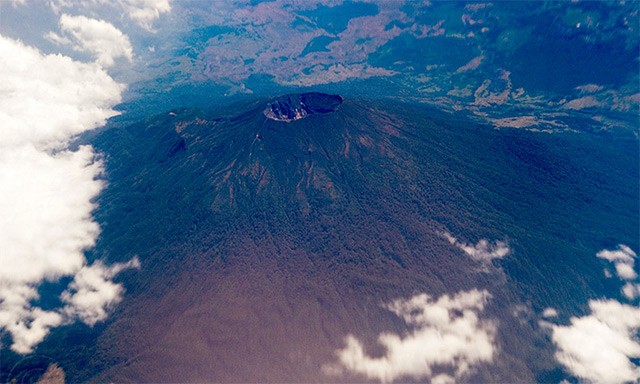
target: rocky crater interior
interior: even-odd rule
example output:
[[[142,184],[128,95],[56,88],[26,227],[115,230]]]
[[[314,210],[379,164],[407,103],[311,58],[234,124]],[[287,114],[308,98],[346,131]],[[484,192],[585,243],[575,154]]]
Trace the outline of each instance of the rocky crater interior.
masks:
[[[336,111],[343,100],[342,96],[313,92],[309,93],[293,94],[282,96],[275,100],[269,103],[264,111],[265,116],[270,119],[278,121],[283,121],[288,122],[301,119],[313,114],[327,113]]]

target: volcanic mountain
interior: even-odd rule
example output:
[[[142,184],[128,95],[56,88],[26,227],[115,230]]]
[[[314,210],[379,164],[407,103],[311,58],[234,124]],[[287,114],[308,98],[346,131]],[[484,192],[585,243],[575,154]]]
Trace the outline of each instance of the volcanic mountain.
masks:
[[[617,188],[603,194],[599,186],[608,183],[634,190],[633,169],[617,152],[621,145],[633,152],[633,142],[610,146],[586,135],[555,136],[522,131],[498,131],[427,107],[390,101],[366,101],[321,94],[301,94],[241,104],[217,110],[176,109],[125,128],[107,129],[91,141],[105,156],[108,186],[100,197],[96,217],[103,231],[90,257],[116,261],[138,256],[143,268],[120,276],[128,291],[106,324],[90,329],[80,325],[56,330],[37,350],[55,358],[72,382],[274,382],[362,381],[374,378],[335,367],[348,334],[358,339],[372,359],[388,353],[377,340],[382,333],[410,336],[412,326],[388,309],[388,303],[423,293],[435,297],[478,289],[491,293],[480,320],[494,331],[492,356],[476,363],[459,379],[477,382],[549,381],[562,377],[549,339],[540,335],[536,319],[517,308],[579,308],[591,294],[583,286],[600,286],[597,260],[575,258],[591,240],[591,227],[618,241],[635,241],[623,228],[633,228],[633,194]],[[479,239],[508,240],[512,253],[490,264],[472,258],[446,239],[445,232],[474,245]],[[457,367],[443,364],[433,374],[450,373]],[[80,345],[72,350],[61,350],[62,345]],[[402,381],[421,381],[409,375]],[[565,238],[569,227],[573,238]]]
[[[342,98],[338,95],[331,95],[314,92],[310,93],[287,95],[279,98],[268,104],[264,112],[265,116],[273,120],[280,121],[291,121],[303,118],[310,114],[319,113],[326,113],[335,111],[342,102]]]

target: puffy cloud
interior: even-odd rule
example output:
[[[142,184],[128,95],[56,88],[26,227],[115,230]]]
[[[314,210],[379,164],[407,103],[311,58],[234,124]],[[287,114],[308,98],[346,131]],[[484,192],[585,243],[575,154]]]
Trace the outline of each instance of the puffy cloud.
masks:
[[[126,269],[133,268],[140,269],[140,261],[136,258],[134,258],[126,263],[117,263],[108,267],[98,261],[90,266],[86,266],[81,269],[75,275],[74,280],[70,285],[68,290],[61,295],[62,300],[67,303],[65,310],[68,315],[77,317],[87,324],[92,325],[107,318],[107,310],[122,300],[123,288],[121,284],[112,283],[111,279],[120,272]]]
[[[91,201],[101,189],[103,183],[96,179],[102,168],[100,162],[93,162],[93,151],[89,146],[81,147],[77,152],[65,151],[53,155],[36,150],[33,146],[25,145],[15,148],[0,147],[0,204],[0,248],[4,249],[0,256],[0,261],[3,266],[0,270],[0,281],[6,284],[30,284],[46,278],[53,279],[70,274],[82,267],[84,258],[82,251],[92,246],[99,232],[99,226],[92,220],[91,211],[95,208]]]
[[[552,331],[552,339],[557,348],[556,357],[559,362],[566,367],[571,374],[581,379],[598,383],[616,383],[635,382],[640,379],[640,367],[631,360],[640,358],[640,345],[637,339],[637,334],[640,329],[640,308],[622,304],[614,300],[598,301],[589,301],[591,315],[571,318],[570,324],[565,326],[550,324],[543,321],[543,325],[550,327]]]
[[[616,274],[619,278],[625,281],[625,285],[621,289],[622,294],[629,300],[634,300],[640,296],[640,282],[637,282],[638,276],[635,267],[635,260],[638,256],[631,248],[621,243],[616,250],[603,250],[597,253],[596,256],[613,263],[615,268]]]
[[[97,63],[104,67],[109,67],[114,64],[114,60],[121,57],[131,61],[133,58],[133,50],[129,38],[114,26],[106,21],[88,18],[84,16],[71,16],[64,13],[60,18],[60,28],[65,35],[61,36],[51,32],[46,36],[51,40],[57,43],[64,44],[71,44],[75,50],[89,53],[95,56]]]
[[[18,353],[23,354],[30,353],[35,345],[41,342],[48,333],[50,328],[62,325],[63,319],[59,313],[52,311],[45,311],[37,307],[29,309],[22,307],[15,311],[8,311],[4,308],[0,309],[0,324],[13,336],[13,342],[11,349]]]
[[[635,382],[640,380],[640,366],[636,363],[640,357],[640,344],[637,339],[640,328],[640,308],[622,303],[615,300],[590,300],[589,305],[591,313],[582,317],[571,317],[569,325],[557,325],[542,321],[542,325],[552,329],[552,339],[557,348],[556,358],[572,375],[590,382],[615,383]],[[632,301],[640,296],[640,283],[630,281],[638,278],[634,268],[636,253],[626,245],[621,244],[614,250],[602,250],[595,255],[614,264],[617,276],[626,282],[622,289],[623,296]]]
[[[348,370],[382,382],[390,382],[403,377],[423,378],[430,377],[436,382],[444,383],[457,381],[471,370],[474,365],[492,361],[494,354],[495,325],[491,321],[481,320],[479,316],[490,296],[487,291],[474,290],[460,292],[452,296],[444,295],[435,300],[429,295],[421,294],[406,300],[395,300],[386,307],[414,328],[412,332],[404,337],[391,333],[382,333],[377,340],[386,348],[386,354],[380,357],[371,357],[367,355],[361,342],[352,335],[347,336],[345,348],[338,351],[339,364]],[[443,374],[432,376],[434,368],[443,369],[452,368],[454,376]]]
[[[167,13],[171,11],[170,0],[123,0],[121,3],[127,13],[128,17],[134,20],[142,27],[150,31],[152,30],[152,23],[160,17],[162,13]]]
[[[511,250],[506,242],[502,241],[496,241],[492,244],[488,240],[484,239],[479,240],[475,245],[465,243],[460,241],[448,232],[445,232],[441,235],[446,238],[450,244],[454,245],[463,251],[473,259],[486,265],[488,265],[495,259],[500,259],[509,254]]]
[[[631,248],[623,244],[619,244],[618,249],[614,250],[604,250],[597,252],[596,256],[614,263],[628,263],[633,264],[634,260],[637,255]]]
[[[96,65],[80,63],[60,55],[43,55],[38,50],[24,45],[17,41],[0,36],[0,72],[2,79],[0,86],[0,146],[8,148],[30,143],[39,149],[64,147],[69,138],[88,129],[104,124],[108,118],[117,114],[110,108],[119,102],[123,87],[112,79],[103,69]]]
[[[51,0],[49,3],[53,11],[57,13],[67,9],[84,9],[94,13],[98,12],[105,9],[115,8],[124,15],[135,22],[141,27],[151,32],[153,31],[153,23],[160,18],[162,14],[170,12],[171,8],[170,0]]]
[[[626,280],[631,280],[636,279],[638,275],[634,269],[634,265],[632,264],[618,263],[615,264],[616,273],[621,279]]]
[[[558,313],[556,309],[549,307],[545,309],[542,314],[542,317],[547,318],[553,318],[558,316]]]
[[[78,134],[101,125],[116,113],[110,108],[120,101],[122,88],[98,64],[84,64],[60,55],[46,55],[17,41],[0,36],[0,124],[0,250],[0,327],[12,336],[12,349],[19,353],[27,353],[47,335],[50,329],[73,320],[76,316],[89,323],[97,317],[84,316],[90,302],[72,299],[76,293],[85,292],[82,280],[74,280],[66,308],[44,310],[37,305],[37,288],[44,281],[56,281],[65,276],[74,276],[87,268],[84,251],[94,245],[100,229],[92,217],[93,201],[104,185],[101,180],[102,164],[89,145],[73,150],[68,149],[70,140]],[[106,308],[120,299],[104,294],[110,300],[93,302],[94,306]],[[121,268],[116,267],[103,276],[108,279]],[[115,290],[121,295],[122,287]]]
[[[107,317],[109,309],[121,301],[124,290],[123,286],[110,281],[114,276],[125,269],[140,267],[139,259],[135,258],[126,263],[117,263],[109,267],[98,261],[90,266],[84,266],[76,273],[73,281],[67,290],[60,296],[66,306],[54,310],[46,311],[36,306],[31,305],[31,301],[38,299],[38,294],[33,286],[26,284],[16,284],[6,283],[4,279],[0,285],[0,327],[5,329],[12,335],[13,343],[11,347],[15,352],[23,354],[31,352],[34,346],[41,342],[46,336],[51,328],[72,322],[77,318],[91,326]]]
[[[625,297],[629,300],[635,300],[635,299],[640,297],[640,284],[638,283],[627,282],[622,288],[621,291]]]

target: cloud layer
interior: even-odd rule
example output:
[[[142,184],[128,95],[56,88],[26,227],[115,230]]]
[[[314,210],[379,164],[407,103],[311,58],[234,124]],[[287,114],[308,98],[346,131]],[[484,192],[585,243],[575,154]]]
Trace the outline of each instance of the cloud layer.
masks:
[[[563,365],[576,377],[596,383],[616,383],[635,382],[640,379],[640,369],[631,359],[640,359],[640,345],[637,339],[637,335],[640,328],[640,308],[620,303],[614,300],[599,301],[593,300],[588,303],[592,314],[581,317],[572,317],[568,326],[546,324],[552,329],[552,340],[557,347],[556,358]]]
[[[68,149],[69,143],[77,134],[104,124],[107,118],[115,114],[111,107],[120,101],[122,86],[114,81],[98,64],[81,63],[61,55],[46,55],[15,40],[0,36],[0,123],[0,251],[0,328],[10,333],[13,341],[12,349],[19,353],[27,353],[45,337],[50,329],[78,318],[90,324],[103,319],[105,311],[122,294],[122,287],[109,281],[121,268],[137,266],[128,264],[106,267],[99,263],[88,266],[83,252],[94,244],[100,228],[92,218],[93,200],[104,186],[101,180],[102,164],[89,145],[73,150]],[[45,310],[38,307],[38,286],[44,281],[56,281],[64,276],[76,276],[65,299],[65,308]]]
[[[438,382],[451,382],[458,380],[469,372],[474,365],[492,361],[495,352],[494,341],[496,329],[492,322],[480,319],[479,315],[483,310],[486,302],[490,296],[487,291],[474,290],[460,292],[452,296],[444,295],[436,300],[426,294],[421,294],[406,300],[396,300],[385,307],[413,327],[413,331],[405,337],[391,333],[382,333],[377,340],[387,349],[383,357],[371,357],[367,355],[361,342],[352,335],[347,336],[345,348],[336,352],[341,366],[351,372],[361,374],[370,379],[376,379],[386,383],[403,377],[428,378]],[[447,374],[433,374],[434,368],[452,370],[454,377]]]

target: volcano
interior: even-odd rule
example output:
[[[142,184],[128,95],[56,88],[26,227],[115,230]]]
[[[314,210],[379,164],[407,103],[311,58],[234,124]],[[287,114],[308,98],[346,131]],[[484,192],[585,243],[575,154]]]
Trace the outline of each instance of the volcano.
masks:
[[[559,308],[576,308],[591,295],[584,285],[602,286],[596,259],[579,258],[592,239],[591,227],[608,237],[633,242],[634,214],[634,168],[619,154],[636,152],[633,142],[611,145],[586,135],[551,136],[516,130],[500,131],[475,124],[462,117],[407,103],[348,99],[331,95],[310,93],[240,104],[216,110],[175,109],[124,128],[106,129],[90,141],[105,157],[108,186],[100,197],[96,218],[103,231],[90,257],[119,261],[138,255],[143,268],[119,276],[128,292],[107,323],[90,329],[79,325],[56,329],[37,351],[54,357],[72,382],[349,382],[376,381],[380,378],[352,369],[339,358],[350,336],[360,342],[371,361],[382,361],[390,349],[379,342],[381,334],[412,336],[412,323],[390,310],[389,303],[423,294],[436,298],[476,290],[489,292],[477,324],[494,344],[490,353],[471,361],[469,369],[457,375],[459,365],[434,365],[429,377],[447,373],[462,381],[483,382],[547,381],[562,378],[549,340],[540,335],[536,319],[518,310],[524,304],[539,311],[552,303]],[[482,239],[507,241],[513,251],[504,258],[488,262],[471,258],[445,236],[446,232],[473,244]],[[422,381],[423,375],[399,374],[402,381]],[[617,186],[604,194],[599,187],[604,184]],[[465,320],[467,309],[451,316]]]
[[[288,95],[281,97],[270,103],[264,111],[265,116],[273,120],[287,122],[303,118],[310,114],[319,113],[328,113],[336,110],[343,100],[339,95],[331,95],[314,92],[310,93]]]

